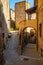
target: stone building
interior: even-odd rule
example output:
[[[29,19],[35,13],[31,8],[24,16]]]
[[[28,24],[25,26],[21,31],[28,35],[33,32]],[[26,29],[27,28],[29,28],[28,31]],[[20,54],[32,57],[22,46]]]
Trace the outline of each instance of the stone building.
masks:
[[[26,10],[25,10],[28,15],[28,20],[24,20],[26,21],[22,20],[22,22],[20,22],[19,33],[21,36],[21,42],[20,43],[22,48],[23,43],[22,39],[23,41],[23,31],[26,27],[30,27],[30,26],[34,28],[36,32],[36,39],[37,37],[36,43],[36,47],[39,52],[42,52],[43,50],[43,0],[34,0],[34,7],[30,8]],[[18,9],[18,11],[19,11],[19,10]],[[33,17],[33,15],[34,15],[34,16]],[[20,18],[20,17],[19,16],[19,18]]]
[[[37,23],[38,33],[37,37],[38,35],[38,49],[40,53],[43,49],[43,0],[34,0],[34,6],[37,6]]]
[[[43,0],[38,0],[38,47],[40,53],[43,49]]]
[[[9,0],[1,0],[2,6],[2,20],[3,24],[2,22],[3,31],[4,39],[4,43],[6,43],[6,39],[9,31],[10,31],[10,5]]]
[[[11,19],[10,23],[10,27],[14,29],[15,27],[15,11],[11,9],[10,10],[10,21]]]
[[[16,12],[15,16],[16,24],[17,29],[19,27],[19,23],[24,20],[28,19],[27,13],[24,11],[29,8],[30,8],[30,3],[26,2],[27,1],[23,1],[21,2],[17,2],[15,5],[15,14]]]
[[[20,3],[22,3],[22,2],[16,3],[15,8],[17,9],[15,10],[16,11],[16,22],[18,22],[18,24],[16,23],[16,27],[19,26],[19,34],[20,34],[20,36],[21,37],[20,40],[21,40],[20,45],[22,45],[20,47],[23,49],[25,42],[24,42],[24,37],[23,37],[24,36],[24,29],[30,27],[34,28],[37,31],[37,15],[36,14],[37,13],[37,7],[35,6],[31,8],[30,8],[30,4],[24,1],[23,3],[25,2],[25,4],[24,4],[25,7],[24,8],[22,7],[24,5],[22,4],[22,6],[20,7]],[[36,36],[37,36],[37,32],[36,32]],[[19,4],[19,6],[17,4]],[[37,47],[37,44],[36,44]],[[28,4],[26,5],[26,4]],[[20,24],[18,25],[18,24]],[[22,9],[23,8],[23,9]],[[22,11],[23,10],[23,11]],[[21,53],[21,52],[20,53]]]
[[[2,18],[2,5],[1,0],[0,1],[0,65],[4,65],[4,61],[3,50],[3,45],[4,47],[3,41],[4,43],[3,38],[3,28],[2,23],[3,25]]]

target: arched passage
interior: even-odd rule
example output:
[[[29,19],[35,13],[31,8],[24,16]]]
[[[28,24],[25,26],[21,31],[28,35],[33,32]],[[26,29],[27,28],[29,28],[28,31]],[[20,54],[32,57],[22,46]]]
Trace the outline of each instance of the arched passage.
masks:
[[[27,27],[25,28],[24,28],[22,32],[23,32],[23,38],[22,38],[24,42],[23,43],[23,47],[28,44],[36,44],[37,38],[37,33],[35,29],[31,27]]]
[[[31,46],[34,45],[37,50],[37,29],[32,27],[33,26],[26,26],[22,28],[21,27],[20,38],[20,43],[22,51],[25,47],[25,46],[30,44]]]
[[[37,33],[38,35],[37,31],[38,33],[37,28],[37,20],[36,19],[34,20],[26,20],[22,21],[18,24],[20,24],[19,31],[19,35],[20,43],[21,53],[22,51],[23,50],[25,45],[25,42],[24,39],[25,41],[24,36],[24,30],[29,27],[33,28],[35,30],[36,34],[36,37],[38,40],[37,36],[38,38]],[[36,47],[38,50],[38,43],[36,39],[36,44],[37,42]]]
[[[22,32],[23,32],[23,37],[24,35],[23,39],[25,40],[22,40],[26,43],[33,43],[36,44],[37,39],[36,41],[37,35],[37,31],[32,27],[28,27],[24,28]],[[26,42],[26,41],[27,41],[28,42]]]
[[[27,34],[28,37],[28,35],[32,37],[35,35],[35,37],[37,33],[35,29],[31,27],[27,27],[23,29],[23,32]]]

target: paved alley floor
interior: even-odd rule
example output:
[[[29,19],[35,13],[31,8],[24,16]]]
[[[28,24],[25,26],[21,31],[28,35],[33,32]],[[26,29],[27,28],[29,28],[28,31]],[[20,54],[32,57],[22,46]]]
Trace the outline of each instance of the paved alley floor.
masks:
[[[5,65],[43,65],[43,58],[37,58],[39,59],[30,57],[27,55],[26,57],[25,55],[19,56],[17,48],[18,48],[19,40],[18,32],[14,31],[16,32],[12,32],[12,36],[11,39],[9,39],[7,43],[6,50],[3,52],[5,52],[4,56],[5,54],[5,61],[6,59]],[[28,51],[28,50],[27,49],[27,51]]]
[[[36,44],[28,43],[26,47],[24,49],[23,55],[26,56],[34,58],[41,59],[39,58],[43,59],[41,56],[41,53],[40,55],[36,48]]]

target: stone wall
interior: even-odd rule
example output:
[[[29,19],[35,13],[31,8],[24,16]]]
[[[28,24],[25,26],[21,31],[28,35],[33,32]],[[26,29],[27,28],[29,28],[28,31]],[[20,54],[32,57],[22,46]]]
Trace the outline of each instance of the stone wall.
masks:
[[[0,65],[4,65],[5,61],[4,59],[3,48],[3,37],[1,32],[0,34]]]
[[[9,0],[1,0],[2,8],[1,10],[2,16],[1,15],[2,21],[2,25],[4,37],[4,42],[6,46],[6,39],[8,34],[10,30],[10,11]]]
[[[25,10],[28,8],[30,8],[30,4],[25,2],[26,1],[21,1],[23,2],[19,2],[15,4],[15,12],[16,16],[15,14],[16,18],[15,16],[16,20],[16,27],[19,27],[19,23],[24,20],[26,20],[26,14]]]
[[[38,43],[39,51],[41,51],[41,47],[43,50],[43,3],[41,3],[41,5],[38,11]]]
[[[2,11],[3,9],[2,14],[2,18],[4,31],[6,34],[6,36],[10,29],[10,7],[9,0],[1,0],[2,6]]]
[[[1,0],[0,1],[0,65],[4,65],[5,61],[4,58],[3,54],[4,56],[3,51],[4,45],[3,42],[4,44],[3,32],[2,21],[2,10],[1,12],[2,7]]]

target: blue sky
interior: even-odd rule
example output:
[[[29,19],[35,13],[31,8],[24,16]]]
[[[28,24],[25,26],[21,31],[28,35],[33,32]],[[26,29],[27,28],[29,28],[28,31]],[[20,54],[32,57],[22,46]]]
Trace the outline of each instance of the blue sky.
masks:
[[[14,6],[16,2],[22,1],[24,0],[10,0],[10,8],[14,10]],[[34,2],[34,0],[28,0],[28,3],[29,1],[31,8],[33,6]]]

